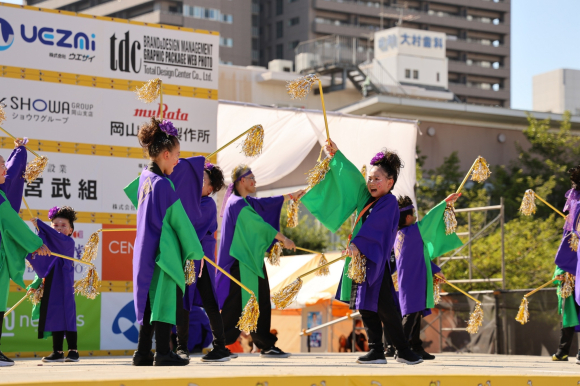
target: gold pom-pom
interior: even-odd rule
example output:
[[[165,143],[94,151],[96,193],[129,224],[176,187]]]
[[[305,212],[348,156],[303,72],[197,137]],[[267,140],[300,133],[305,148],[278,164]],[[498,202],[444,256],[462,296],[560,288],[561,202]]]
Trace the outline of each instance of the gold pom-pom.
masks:
[[[273,266],[279,266],[280,264],[280,257],[282,256],[283,248],[282,243],[280,242],[276,242],[271,249],[269,254],[268,257],[268,262]]]
[[[135,91],[137,95],[138,99],[146,103],[150,103],[156,100],[160,96],[162,87],[162,82],[160,78],[155,78],[145,83],[141,88],[137,88]]]
[[[29,299],[33,305],[37,305],[40,304],[44,291],[44,280],[39,287],[33,292],[30,295]]]
[[[489,165],[483,157],[479,156],[476,163],[471,176],[471,179],[476,182],[481,183],[488,179],[491,174],[489,167]]]
[[[245,156],[250,157],[254,157],[259,155],[262,153],[264,138],[264,130],[262,125],[256,125],[251,128],[242,145],[242,151]]]
[[[86,297],[89,299],[95,299],[100,292],[99,291],[101,284],[96,268],[93,265],[88,271],[86,276],[78,281],[74,285],[74,293],[77,295],[81,295]]]
[[[574,292],[575,281],[573,276],[569,273],[567,273],[566,272],[564,281],[561,286],[560,294],[562,298],[567,298],[571,296]]]
[[[302,288],[303,282],[300,277],[293,282],[272,295],[272,300],[278,309],[285,309],[293,302],[301,288]]]
[[[359,254],[353,258],[349,264],[347,274],[348,277],[353,280],[353,282],[360,284],[366,280],[366,258],[363,254]]]
[[[81,260],[85,262],[92,263],[96,259],[98,251],[99,241],[99,233],[103,229],[99,229],[90,236],[88,241],[85,245],[83,253]]]
[[[25,260],[26,267],[32,270],[34,270],[33,266],[32,266],[28,260]]]
[[[310,92],[312,87],[315,83],[319,81],[318,76],[314,74],[310,74],[303,77],[297,79],[293,81],[287,82],[287,87],[286,85],[287,93],[291,95],[291,99],[297,99],[299,100],[305,98]]]
[[[528,189],[525,193],[520,207],[519,210],[523,215],[528,216],[535,214],[537,209],[535,201],[535,193],[532,189]]]
[[[287,220],[286,227],[290,228],[294,228],[298,225],[299,219],[298,215],[300,202],[292,199],[288,201],[287,208]]]
[[[184,269],[185,281],[186,285],[190,285],[196,282],[196,274],[194,261],[192,260],[187,260]]]
[[[395,272],[395,273],[391,275],[394,289],[398,292],[399,291],[398,278],[398,271]]]
[[[577,252],[578,251],[579,239],[576,233],[575,232],[571,232],[571,235],[568,242],[569,242],[570,249],[575,252]]]
[[[518,312],[516,317],[515,320],[519,322],[523,325],[527,323],[529,321],[529,317],[528,302],[527,297],[523,297],[521,304],[520,304]]]
[[[24,178],[25,178],[28,184],[36,180],[43,172],[48,164],[48,158],[44,156],[39,156],[41,157],[37,157],[27,165],[25,172]]]
[[[307,190],[309,190],[322,181],[325,177],[330,168],[330,164],[331,158],[325,158],[325,159],[317,163],[313,169],[308,172],[307,181],[308,185]]]
[[[441,285],[443,282],[443,280],[436,276],[435,276],[433,280],[433,286],[434,304],[436,305],[440,303],[441,299]]]
[[[5,112],[3,108],[3,104],[0,103],[0,124],[1,124],[6,120],[6,116]]]
[[[258,320],[260,313],[259,309],[259,305],[256,298],[253,293],[245,306],[241,316],[236,326],[239,330],[248,333],[255,332],[257,329]]]
[[[327,266],[321,268],[316,271],[315,276],[328,276],[330,273],[329,267]],[[318,264],[318,268],[319,267],[323,266],[328,263],[328,262],[324,254],[321,254]]]
[[[367,166],[365,165],[364,164],[361,170],[361,174],[362,174],[364,179],[366,180],[367,176]]]
[[[457,228],[457,222],[454,209],[453,203],[448,203],[444,212],[444,220],[446,228],[446,235],[449,235],[455,232]]]
[[[466,331],[471,334],[476,334],[481,326],[482,326],[484,314],[483,313],[480,302],[477,302],[474,310],[471,314],[470,317]]]

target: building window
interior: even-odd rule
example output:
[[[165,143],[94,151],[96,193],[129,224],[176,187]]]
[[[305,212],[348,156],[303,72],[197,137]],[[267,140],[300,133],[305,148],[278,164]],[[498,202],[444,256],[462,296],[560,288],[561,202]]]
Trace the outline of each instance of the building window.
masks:
[[[296,40],[296,41],[289,42],[288,45],[288,49],[293,50],[297,47],[300,42],[301,41]]]
[[[300,18],[298,17],[293,17],[295,18],[291,18],[288,22],[289,27],[290,26],[294,26],[299,24],[300,20]]]
[[[411,77],[411,70],[409,69],[405,69],[405,78],[410,79]]]
[[[276,0],[276,15],[282,15],[283,13],[283,0]]]
[[[282,38],[283,36],[283,21],[280,21],[276,22],[276,38]]]
[[[293,3],[299,1],[297,0],[288,0],[289,3]]]
[[[284,48],[283,44],[279,44],[277,45],[276,46],[276,59],[283,59],[283,46]]]
[[[419,71],[417,70],[413,70],[413,79],[419,79]]]
[[[222,14],[219,9],[213,9],[196,6],[183,5],[183,12],[182,12],[185,17],[191,17],[199,19],[203,19],[221,22],[231,24],[233,23],[233,16],[226,14]]]
[[[225,47],[233,47],[233,39],[231,38],[227,38],[220,36],[220,46]]]
[[[437,73],[436,76],[436,81],[439,82],[440,82],[440,73]]]

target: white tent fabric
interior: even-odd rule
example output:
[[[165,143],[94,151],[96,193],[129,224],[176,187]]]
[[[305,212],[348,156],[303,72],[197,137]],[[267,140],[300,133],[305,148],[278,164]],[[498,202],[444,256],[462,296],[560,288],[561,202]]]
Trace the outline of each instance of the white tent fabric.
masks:
[[[224,171],[227,183],[234,167],[242,163],[248,164],[252,169],[261,186],[268,185],[281,179],[297,168],[317,143],[324,144],[326,135],[323,115],[320,111],[266,107],[225,101],[220,101],[218,112],[217,147],[222,146],[241,133],[256,124],[261,124],[265,131],[264,151],[259,157],[249,158],[240,153],[240,146],[232,145],[218,153],[218,164]],[[369,162],[372,157],[384,147],[397,152],[405,164],[394,190],[395,194],[408,195],[415,201],[414,188],[416,178],[415,174],[417,125],[416,121],[346,115],[329,111],[328,116],[330,135],[348,159],[360,168]]]

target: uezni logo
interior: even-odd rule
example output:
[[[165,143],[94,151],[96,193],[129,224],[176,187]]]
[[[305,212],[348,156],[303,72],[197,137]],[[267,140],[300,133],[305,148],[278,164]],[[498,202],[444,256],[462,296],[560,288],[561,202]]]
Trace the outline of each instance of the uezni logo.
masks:
[[[4,19],[0,18],[0,51],[6,50],[13,44],[14,40],[14,32],[10,24]]]
[[[33,26],[31,30],[26,28],[23,23],[21,26],[21,35],[24,41],[29,43],[33,43],[37,40],[44,45],[88,50],[95,51],[96,47],[95,38],[95,34],[91,34],[89,39],[88,33],[80,32],[74,33],[73,31],[62,29],[56,29],[49,27],[41,27]]]
[[[118,40],[114,33],[110,38],[110,69],[113,71],[132,72],[139,73],[141,70],[141,59],[137,57],[137,52],[141,50],[141,45],[137,40],[131,43],[129,31],[124,34],[124,39]]]

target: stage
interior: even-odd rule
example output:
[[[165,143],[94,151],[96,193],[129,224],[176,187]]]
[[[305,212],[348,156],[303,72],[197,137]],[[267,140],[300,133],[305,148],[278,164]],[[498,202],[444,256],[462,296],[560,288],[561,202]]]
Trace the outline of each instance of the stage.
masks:
[[[263,359],[256,355],[245,354],[236,359],[223,363],[201,363],[198,356],[193,356],[190,365],[183,367],[132,367],[130,357],[82,357],[79,363],[44,364],[37,358],[16,359],[16,366],[0,368],[0,376],[3,384],[23,385],[58,384],[72,385],[77,384],[107,386],[165,386],[220,386],[224,385],[249,386],[279,386],[385,385],[464,386],[468,385],[479,386],[532,386],[575,385],[580,384],[580,365],[575,365],[575,357],[568,362],[552,362],[549,356],[509,356],[478,354],[437,354],[437,359],[414,366],[403,365],[390,358],[387,365],[360,365],[355,362],[357,355],[348,354],[295,354],[289,359]]]

